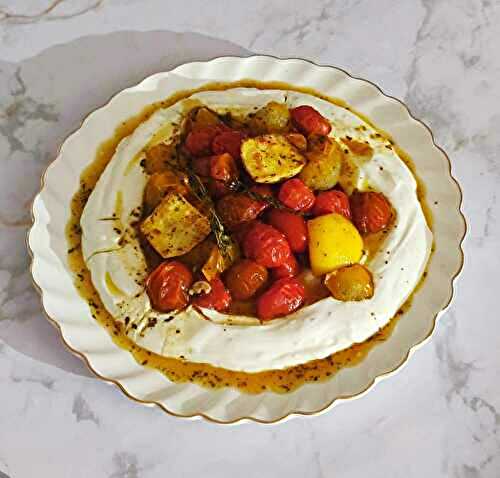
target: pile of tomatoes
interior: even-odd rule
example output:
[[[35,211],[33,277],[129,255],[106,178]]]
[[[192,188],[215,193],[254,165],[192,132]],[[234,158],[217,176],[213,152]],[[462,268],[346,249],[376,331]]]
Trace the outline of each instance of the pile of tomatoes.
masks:
[[[182,147],[190,157],[193,171],[201,177],[207,186],[223,224],[240,247],[242,257],[214,279],[199,293],[193,295],[193,283],[204,279],[198,276],[184,263],[181,257],[161,263],[148,277],[146,287],[154,309],[162,311],[181,310],[190,303],[196,306],[230,312],[233,301],[254,301],[257,316],[264,321],[287,315],[302,306],[306,300],[306,289],[298,276],[308,265],[308,244],[307,219],[331,213],[341,214],[352,222],[361,234],[375,233],[387,227],[391,217],[391,205],[383,194],[375,192],[355,192],[349,197],[338,187],[324,191],[313,191],[301,180],[295,177],[273,186],[253,183],[241,166],[240,155],[241,142],[249,135],[244,129],[239,130],[220,122],[191,131],[186,137]],[[300,106],[290,111],[293,130],[289,139],[293,145],[307,144],[307,139],[311,134],[328,135],[332,125],[310,106]],[[234,192],[230,184],[236,180],[249,184],[249,192]],[[266,197],[272,197],[274,201],[265,201]]]

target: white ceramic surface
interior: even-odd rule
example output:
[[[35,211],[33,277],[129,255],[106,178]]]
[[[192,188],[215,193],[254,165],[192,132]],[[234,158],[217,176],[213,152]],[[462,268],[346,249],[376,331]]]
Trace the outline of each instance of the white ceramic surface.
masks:
[[[371,83],[351,77],[341,69],[319,66],[299,59],[279,60],[270,57],[256,56],[248,58],[223,57],[207,62],[185,64],[169,72],[156,74],[116,95],[109,103],[86,118],[81,128],[65,141],[57,158],[47,169],[42,190],[33,203],[34,224],[29,236],[29,244],[33,254],[32,276],[43,294],[43,304],[48,315],[60,328],[65,341],[69,347],[84,357],[94,372],[105,379],[118,384],[132,398],[147,403],[155,403],[172,414],[184,416],[202,415],[218,422],[233,422],[245,417],[265,422],[274,422],[292,413],[311,414],[325,409],[335,401],[358,396],[372,385],[377,378],[394,371],[406,360],[412,348],[429,337],[438,314],[450,301],[452,294],[452,282],[462,265],[461,241],[465,231],[464,221],[459,211],[461,196],[459,188],[450,175],[450,164],[443,152],[435,146],[430,131],[421,123],[412,118],[402,103],[384,95]],[[87,305],[76,292],[66,265],[67,246],[64,237],[64,228],[69,218],[69,200],[78,187],[79,174],[92,159],[99,144],[110,136],[118,123],[138,112],[146,105],[167,97],[179,90],[191,89],[212,81],[233,81],[252,77],[263,81],[285,81],[294,85],[311,87],[328,95],[342,99],[390,134],[399,146],[409,153],[427,190],[427,198],[434,217],[433,227],[436,249],[430,263],[427,280],[416,294],[411,308],[398,323],[390,338],[372,350],[366,359],[355,367],[343,369],[328,382],[305,385],[293,393],[280,395],[268,392],[257,395],[246,395],[232,389],[208,390],[193,384],[174,384],[156,371],[139,366],[129,353],[114,345],[107,333],[92,319]]]

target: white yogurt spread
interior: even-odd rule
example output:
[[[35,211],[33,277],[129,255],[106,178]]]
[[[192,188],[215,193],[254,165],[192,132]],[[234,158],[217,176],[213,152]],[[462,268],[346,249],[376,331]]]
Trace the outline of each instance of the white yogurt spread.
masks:
[[[285,102],[290,106],[311,105],[334,124],[330,136],[339,139],[347,135],[355,139],[369,142],[374,151],[372,160],[359,162],[358,188],[362,189],[368,182],[372,188],[385,194],[397,213],[396,227],[391,228],[381,249],[370,260],[368,265],[373,274],[375,289],[373,299],[357,302],[343,302],[328,298],[302,308],[287,317],[273,320],[262,325],[255,319],[237,317],[206,310],[206,318],[191,306],[176,315],[153,311],[145,290],[146,262],[131,224],[136,221],[148,177],[140,165],[141,151],[161,127],[168,137],[168,124],[182,122],[185,99],[167,108],[159,110],[121,142],[90,196],[81,218],[83,254],[93,282],[107,310],[116,320],[127,323],[128,336],[141,347],[167,357],[182,357],[189,361],[209,364],[227,369],[250,372],[284,368],[324,357],[366,340],[388,323],[415,288],[423,273],[431,251],[432,237],[416,193],[417,184],[410,170],[392,149],[386,148],[387,142],[374,137],[375,130],[349,110],[313,96],[292,91],[236,88],[230,90],[199,92],[190,97],[219,112],[234,108],[250,111],[271,101]]]

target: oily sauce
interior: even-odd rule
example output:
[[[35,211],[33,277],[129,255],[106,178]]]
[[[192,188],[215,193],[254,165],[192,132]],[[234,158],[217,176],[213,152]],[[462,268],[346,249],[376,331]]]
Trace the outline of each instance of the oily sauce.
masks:
[[[114,342],[131,353],[139,364],[156,369],[175,382],[192,382],[209,388],[234,387],[244,392],[256,394],[267,390],[279,393],[285,393],[293,390],[308,382],[318,382],[326,380],[343,367],[355,365],[364,359],[376,344],[385,341],[391,334],[397,321],[393,319],[382,329],[366,341],[322,359],[312,361],[282,370],[272,370],[255,373],[237,372],[219,368],[206,364],[193,363],[161,356],[139,347],[126,336],[121,326],[105,309],[91,281],[90,274],[82,257],[80,218],[89,196],[105,167],[111,159],[119,142],[134,131],[137,126],[148,119],[157,109],[164,108],[198,91],[209,90],[222,90],[234,87],[253,87],[263,89],[288,89],[314,95],[348,109],[347,105],[342,101],[327,97],[307,88],[300,88],[279,82],[264,83],[250,80],[246,80],[235,83],[212,83],[198,89],[181,92],[163,101],[147,106],[142,112],[122,123],[118,126],[113,137],[101,144],[94,160],[84,171],[81,176],[79,189],[75,194],[71,203],[71,216],[66,229],[68,244],[68,264],[74,275],[75,286],[83,298],[88,302],[92,315],[110,334]],[[419,181],[418,196],[429,224],[431,220],[429,208],[425,206],[425,193]],[[308,291],[310,298],[319,299],[326,296],[325,287],[319,286]],[[251,302],[238,304],[237,312],[248,313],[254,309]],[[415,174],[415,169],[407,155],[393,146],[401,158]],[[383,241],[383,237],[375,237],[367,245],[369,249],[379,248]],[[400,316],[410,305],[411,297],[399,311]],[[384,137],[390,141],[389,136],[383,133]],[[358,115],[370,124],[362,115]]]

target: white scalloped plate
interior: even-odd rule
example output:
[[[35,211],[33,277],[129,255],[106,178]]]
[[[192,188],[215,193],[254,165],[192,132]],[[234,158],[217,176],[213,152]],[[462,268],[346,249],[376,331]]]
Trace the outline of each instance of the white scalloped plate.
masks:
[[[75,353],[83,359],[97,376],[120,387],[127,396],[144,404],[155,404],[171,414],[186,417],[200,416],[222,423],[233,423],[243,418],[267,423],[275,422],[292,414],[314,414],[325,410],[334,403],[359,396],[379,379],[400,368],[418,344],[422,344],[432,333],[438,314],[450,303],[453,293],[453,281],[460,271],[463,261],[461,242],[465,233],[465,222],[460,210],[461,190],[451,175],[449,158],[435,144],[430,130],[411,116],[407,108],[399,101],[385,95],[370,82],[354,78],[340,69],[316,65],[300,59],[283,60],[261,56],[246,58],[224,57],[205,62],[184,64],[169,72],[156,74],[114,96],[108,104],[89,115],[80,128],[65,141],[56,160],[48,167],[42,182],[42,189],[33,202],[33,225],[27,238],[33,259],[32,272],[34,281],[42,296],[43,307],[51,321],[59,328],[64,343]],[[88,306],[75,289],[67,263],[65,228],[70,216],[70,198],[78,190],[80,173],[94,158],[97,147],[114,133],[115,126],[141,111],[144,106],[168,97],[178,91],[196,88],[206,83],[217,81],[227,82],[255,78],[261,81],[280,81],[317,90],[329,96],[339,98],[370,119],[378,127],[389,133],[400,147],[410,155],[425,186],[434,221],[435,250],[428,269],[428,277],[415,295],[411,308],[398,322],[389,339],[373,348],[365,359],[356,366],[342,369],[327,382],[308,384],[289,394],[266,392],[256,395],[248,395],[233,389],[210,390],[191,383],[183,384],[172,383],[161,373],[139,365],[130,354],[113,343],[106,330],[93,320]]]

